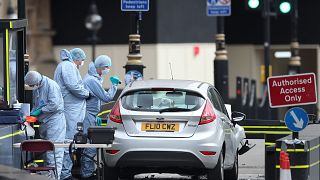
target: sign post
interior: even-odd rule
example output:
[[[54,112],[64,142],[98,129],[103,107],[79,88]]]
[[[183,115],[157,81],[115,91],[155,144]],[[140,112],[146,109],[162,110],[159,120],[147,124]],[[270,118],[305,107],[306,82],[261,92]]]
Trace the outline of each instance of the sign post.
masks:
[[[217,16],[216,21],[217,19],[217,29],[215,41],[216,43],[216,49],[215,54],[216,54],[213,64],[214,62],[214,84],[218,91],[221,92],[221,95],[225,101],[225,102],[229,102],[228,87],[229,86],[228,81],[228,60],[226,48],[225,43],[224,19],[224,16],[230,16],[231,14],[231,0],[206,0],[207,5],[206,12],[207,16]]]
[[[135,22],[135,24],[132,28],[131,32],[129,36],[129,52],[128,57],[127,55],[128,60],[125,66],[124,66],[126,74],[126,76],[125,74],[126,80],[125,79],[126,84],[132,81],[133,80],[138,80],[143,78],[143,70],[145,67],[142,62],[142,56],[140,51],[141,47],[140,31],[140,21],[142,21],[142,11],[149,11],[149,0],[121,0],[121,11],[126,11],[132,12],[133,17],[131,22]]]
[[[301,74],[281,76],[277,76],[269,77],[267,82],[268,86],[269,103],[271,108],[283,107],[313,104],[317,103],[317,98],[316,79],[314,73],[307,73],[305,74]],[[285,121],[286,125],[293,133],[293,139],[299,138],[298,132],[304,129],[308,124],[309,119],[307,113],[301,108],[296,107],[288,110],[285,116]]]

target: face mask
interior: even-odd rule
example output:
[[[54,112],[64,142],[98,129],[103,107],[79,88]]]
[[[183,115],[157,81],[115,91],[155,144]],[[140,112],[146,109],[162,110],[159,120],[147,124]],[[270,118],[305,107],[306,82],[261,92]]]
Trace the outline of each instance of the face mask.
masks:
[[[105,75],[109,73],[110,69],[106,69],[102,70],[102,75]]]
[[[84,65],[84,61],[81,61],[81,64],[79,65],[76,64],[76,65],[78,69],[82,67]]]
[[[36,85],[30,88],[33,90],[37,90],[39,87],[39,85]]]

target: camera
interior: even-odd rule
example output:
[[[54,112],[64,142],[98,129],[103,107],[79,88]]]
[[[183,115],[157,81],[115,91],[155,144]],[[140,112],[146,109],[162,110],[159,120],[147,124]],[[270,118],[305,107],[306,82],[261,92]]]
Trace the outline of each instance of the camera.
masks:
[[[77,125],[77,131],[79,131],[75,134],[74,139],[75,143],[78,144],[86,144],[87,142],[87,138],[86,134],[83,133],[83,124],[82,122],[78,122]]]

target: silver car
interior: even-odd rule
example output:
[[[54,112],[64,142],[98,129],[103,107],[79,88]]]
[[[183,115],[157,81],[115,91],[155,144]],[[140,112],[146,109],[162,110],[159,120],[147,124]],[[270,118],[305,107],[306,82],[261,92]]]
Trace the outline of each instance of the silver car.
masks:
[[[106,151],[104,155],[106,164],[105,171],[105,175],[108,180],[119,179],[134,179],[135,174],[154,172],[163,173],[176,173],[184,175],[191,175],[194,179],[198,179],[200,175],[206,175],[209,180],[238,179],[238,151],[245,137],[244,129],[235,122],[245,118],[245,115],[241,113],[235,113],[231,114],[227,109],[216,89],[212,85],[203,82],[186,80],[146,80],[144,81],[135,81],[127,86],[122,92],[109,115],[107,127],[116,127],[115,138],[111,149]]]

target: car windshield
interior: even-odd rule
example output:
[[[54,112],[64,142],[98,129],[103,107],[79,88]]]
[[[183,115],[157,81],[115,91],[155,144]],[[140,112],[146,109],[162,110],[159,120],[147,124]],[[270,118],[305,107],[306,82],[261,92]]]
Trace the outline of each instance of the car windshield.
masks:
[[[140,111],[165,112],[179,112],[194,111],[200,108],[204,102],[204,98],[199,94],[195,92],[188,91],[182,90],[138,90],[140,91],[135,91],[127,93],[121,98],[122,106],[126,109],[136,111]]]

